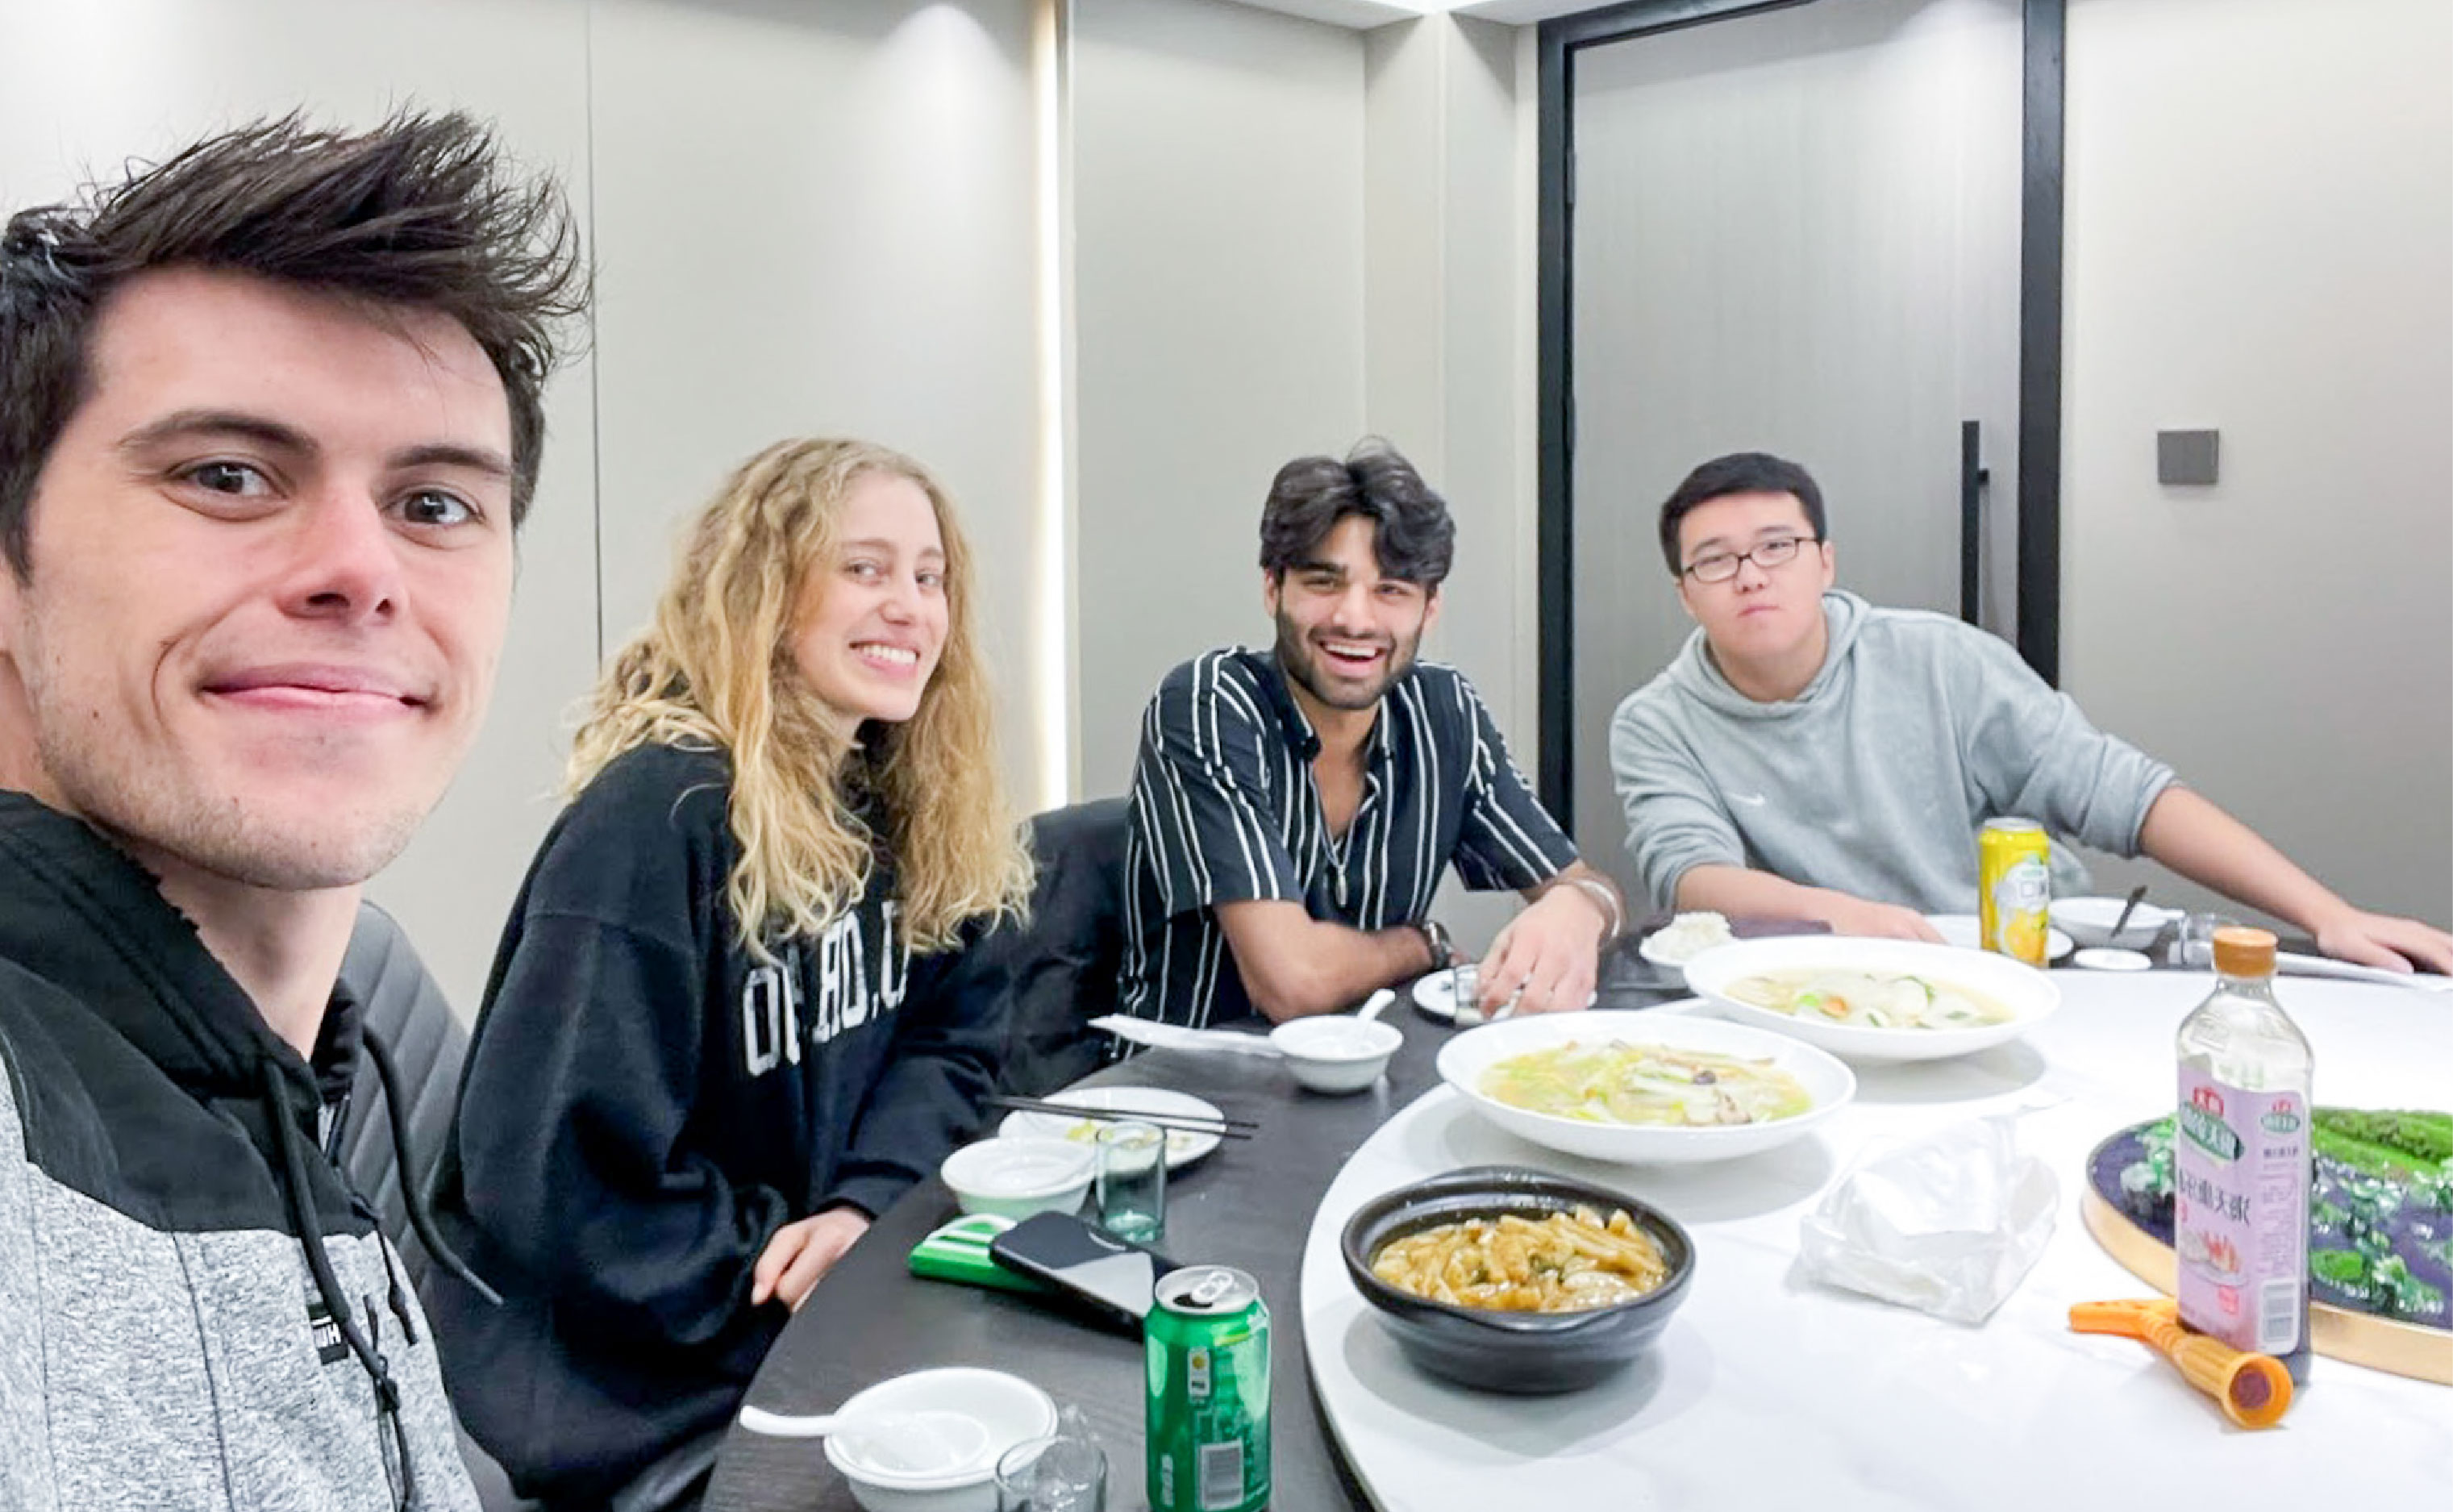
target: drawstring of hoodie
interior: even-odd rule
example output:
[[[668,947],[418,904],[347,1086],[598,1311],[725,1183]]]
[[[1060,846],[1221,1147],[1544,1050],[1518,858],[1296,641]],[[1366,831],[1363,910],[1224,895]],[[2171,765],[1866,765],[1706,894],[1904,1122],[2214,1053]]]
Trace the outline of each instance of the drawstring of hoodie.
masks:
[[[415,1472],[401,1409],[401,1394],[387,1362],[361,1328],[334,1272],[309,1196],[309,1175],[298,1132],[292,1121],[281,1066],[269,1057],[260,1063],[265,1107],[278,1151],[285,1200],[310,1272],[327,1311],[371,1383],[380,1425],[391,1435],[400,1471],[395,1490],[395,1506],[406,1510],[416,1499]]]
[[[400,1469],[394,1504],[407,1509],[417,1500],[415,1471],[402,1413],[402,1398],[388,1361],[360,1324],[333,1270],[313,1208],[302,1140],[289,1117],[281,1070],[269,1058],[262,1063],[266,1107],[280,1158],[285,1199],[318,1291],[333,1323],[371,1382],[381,1425],[390,1434]],[[410,1225],[437,1264],[461,1280],[492,1306],[503,1301],[444,1241],[426,1205],[416,1177],[418,1167],[409,1144],[402,1084],[389,1045],[370,1028],[361,1026],[360,1037],[383,1092],[385,1117]],[[389,1307],[411,1346],[418,1342],[410,1304],[389,1244],[381,1244]]]
[[[360,1026],[361,1043],[373,1064],[384,1094],[387,1123],[401,1182],[405,1207],[411,1226],[434,1262],[475,1291],[489,1305],[502,1306],[501,1295],[477,1276],[465,1261],[449,1248],[438,1231],[423,1198],[417,1177],[418,1166],[409,1144],[404,1101],[399,1077],[389,1046],[370,1026]]]

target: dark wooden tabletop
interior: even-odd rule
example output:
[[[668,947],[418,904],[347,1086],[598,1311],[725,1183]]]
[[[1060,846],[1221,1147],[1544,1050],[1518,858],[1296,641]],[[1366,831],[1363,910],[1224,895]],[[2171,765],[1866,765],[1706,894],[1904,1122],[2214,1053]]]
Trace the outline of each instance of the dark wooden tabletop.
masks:
[[[1434,1057],[1452,1029],[1417,1012],[1404,996],[1385,1016],[1404,1029],[1406,1041],[1382,1083],[1360,1094],[1326,1097],[1297,1088],[1280,1063],[1250,1057],[1156,1050],[1097,1073],[1082,1084],[1143,1084],[1190,1091],[1260,1129],[1171,1174],[1166,1235],[1158,1246],[1179,1263],[1226,1263],[1252,1273],[1272,1314],[1273,1505],[1307,1511],[1364,1506],[1315,1407],[1299,1323],[1298,1274],[1314,1210],[1338,1170],[1386,1119],[1437,1083]],[[932,1179],[888,1210],[799,1309],[762,1366],[746,1400],[768,1410],[800,1414],[831,1410],[857,1390],[895,1374],[936,1365],[977,1364],[1008,1371],[1080,1407],[1110,1458],[1109,1512],[1144,1509],[1142,1352],[1137,1339],[1089,1325],[1022,1296],[909,1276],[907,1255],[928,1231],[958,1213],[950,1194]],[[857,1505],[817,1442],[768,1439],[735,1427],[723,1445],[705,1503],[708,1512],[853,1512]],[[1673,998],[1632,956],[1614,961],[1605,977],[1604,1005],[1634,1007]]]

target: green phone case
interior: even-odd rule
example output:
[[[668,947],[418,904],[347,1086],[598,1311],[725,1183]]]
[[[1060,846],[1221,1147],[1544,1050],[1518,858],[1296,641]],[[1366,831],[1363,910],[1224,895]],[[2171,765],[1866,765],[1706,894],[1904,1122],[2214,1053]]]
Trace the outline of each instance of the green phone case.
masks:
[[[995,1236],[1015,1225],[1012,1220],[986,1213],[960,1217],[928,1233],[909,1253],[908,1267],[914,1276],[1027,1293],[1045,1293],[1048,1288],[1037,1281],[993,1263],[987,1248]]]

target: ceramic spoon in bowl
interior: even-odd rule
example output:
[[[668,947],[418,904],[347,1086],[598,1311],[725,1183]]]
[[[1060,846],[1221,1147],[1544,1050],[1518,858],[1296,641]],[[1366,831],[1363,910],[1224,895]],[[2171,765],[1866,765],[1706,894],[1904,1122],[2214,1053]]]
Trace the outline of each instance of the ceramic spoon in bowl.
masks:
[[[2107,944],[2119,940],[2132,914],[2144,899],[2148,885],[2143,883],[2136,885],[2129,893],[2107,934]]]
[[[748,1430],[769,1437],[858,1439],[862,1445],[861,1457],[882,1469],[917,1475],[949,1471],[978,1459],[988,1446],[987,1430],[977,1420],[964,1414],[936,1409],[903,1412],[872,1412],[806,1416],[776,1414],[747,1404],[740,1409],[739,1422]]]
[[[1356,1015],[1357,1023],[1373,1023],[1382,1011],[1395,1000],[1395,993],[1389,988],[1384,987],[1373,992]]]

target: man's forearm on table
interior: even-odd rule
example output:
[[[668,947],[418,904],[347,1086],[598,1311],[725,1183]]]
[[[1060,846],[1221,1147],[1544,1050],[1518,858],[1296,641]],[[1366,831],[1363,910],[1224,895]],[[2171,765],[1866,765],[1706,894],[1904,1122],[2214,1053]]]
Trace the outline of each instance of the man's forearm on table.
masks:
[[[1831,897],[1825,890],[1803,885],[1766,872],[1728,864],[1701,864],[1683,873],[1675,886],[1675,905],[1680,911],[1710,910],[1733,917],[1821,918]]]
[[[1375,989],[1429,970],[1434,964],[1425,933],[1410,925],[1369,931],[1326,921],[1279,917],[1239,921],[1221,910],[1222,923],[1248,996],[1256,1009],[1273,1021],[1343,1010]]]
[[[2249,907],[2275,916],[2315,936],[2332,917],[2351,906],[2248,826],[2193,790],[2171,786],[2156,798],[2140,828],[2140,848],[2147,856],[2181,875]]]

